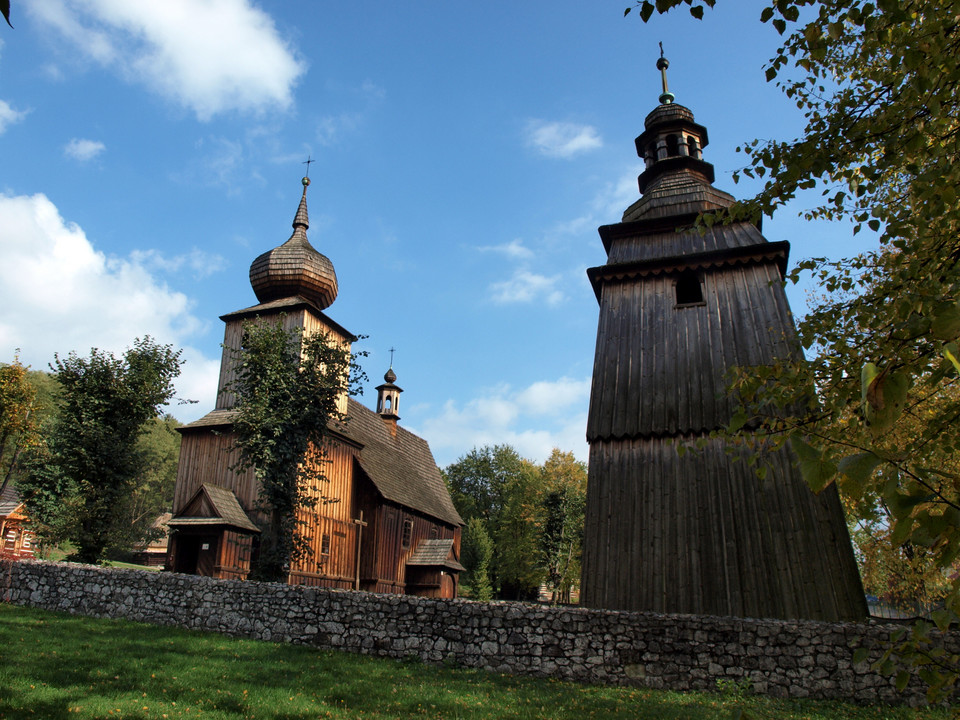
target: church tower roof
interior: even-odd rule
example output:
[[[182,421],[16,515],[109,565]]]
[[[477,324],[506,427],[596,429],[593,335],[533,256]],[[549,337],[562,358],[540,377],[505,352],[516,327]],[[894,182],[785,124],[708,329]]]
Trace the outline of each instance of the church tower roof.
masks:
[[[622,218],[623,222],[654,219],[707,212],[730,206],[735,201],[732,196],[713,187],[714,170],[711,164],[703,160],[702,150],[708,143],[707,128],[696,123],[691,109],[675,102],[674,96],[667,88],[666,70],[670,63],[661,54],[656,67],[661,71],[663,92],[659,97],[660,104],[646,116],[644,132],[635,139],[637,153],[645,162],[645,170],[638,178],[638,185],[643,197],[628,208]]]
[[[262,303],[298,296],[307,300],[323,311],[334,302],[338,293],[338,283],[332,262],[309,243],[306,232],[309,226],[307,209],[306,194],[310,181],[308,177],[302,179],[303,193],[293,223],[293,233],[285,243],[257,257],[251,265],[249,275],[251,284],[258,300]]]

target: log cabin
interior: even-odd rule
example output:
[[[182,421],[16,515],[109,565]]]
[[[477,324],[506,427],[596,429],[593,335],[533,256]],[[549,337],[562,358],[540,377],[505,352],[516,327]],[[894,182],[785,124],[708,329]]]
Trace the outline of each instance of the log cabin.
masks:
[[[762,481],[748,461],[752,451],[710,434],[727,426],[738,406],[726,389],[730,370],[799,358],[800,349],[783,285],[789,244],[765,240],[759,227],[747,222],[719,223],[700,232],[692,227],[698,215],[730,207],[735,198],[713,186],[714,167],[702,159],[708,132],[666,87],[666,58],[659,58],[664,92],[634,144],[646,167],[638,179],[641,197],[624,212],[621,222],[599,228],[608,263],[587,271],[600,307],[587,433],[590,450],[580,603],[594,608],[783,619],[856,620],[867,616],[865,599],[838,495],[833,485],[816,495],[803,482],[794,456],[785,448],[766,455],[767,476]]]
[[[25,505],[17,493],[13,482],[8,481],[0,485],[0,557],[7,559],[26,559],[34,557],[35,551],[35,534],[29,528]]]
[[[391,364],[377,390],[377,411],[372,411],[345,394],[338,399],[338,408],[347,420],[329,423],[324,442],[324,487],[314,490],[324,501],[297,513],[300,530],[310,551],[290,566],[288,583],[455,599],[459,589],[461,521],[426,441],[397,424],[401,390]],[[306,334],[321,332],[348,349],[357,338],[324,313],[338,295],[338,281],[331,261],[312,247],[307,239],[308,219],[306,195],[309,179],[303,178],[303,192],[293,224],[293,234],[285,243],[257,257],[250,267],[250,281],[259,304],[221,317],[226,326],[216,407],[202,418],[179,429],[182,436],[166,570],[244,580],[257,560],[258,538],[266,516],[258,501],[258,487],[252,469],[239,473],[233,470],[240,459],[231,432],[236,402],[230,386],[245,322],[280,322],[288,329],[299,328]]]

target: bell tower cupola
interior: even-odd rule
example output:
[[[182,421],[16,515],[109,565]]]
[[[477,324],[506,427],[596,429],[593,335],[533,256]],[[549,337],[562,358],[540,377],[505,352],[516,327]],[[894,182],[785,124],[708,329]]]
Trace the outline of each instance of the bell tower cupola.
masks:
[[[397,377],[392,367],[392,359],[393,349],[391,349],[391,364],[384,376],[384,383],[376,387],[378,395],[376,412],[392,429],[395,434],[397,423],[400,418],[398,414],[399,397],[403,390],[395,384]]]

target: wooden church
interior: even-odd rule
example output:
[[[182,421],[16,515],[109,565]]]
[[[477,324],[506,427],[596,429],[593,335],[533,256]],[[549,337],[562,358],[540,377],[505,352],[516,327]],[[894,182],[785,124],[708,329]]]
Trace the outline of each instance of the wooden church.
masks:
[[[399,426],[398,404],[401,391],[391,366],[379,387],[376,413],[343,394],[338,403],[347,420],[327,427],[324,503],[299,513],[300,530],[309,542],[310,552],[290,568],[289,583],[446,598],[456,598],[458,590],[461,521],[425,440]],[[308,220],[306,195],[309,178],[303,178],[303,194],[293,224],[293,234],[284,244],[257,257],[250,267],[250,282],[260,304],[221,317],[226,326],[216,409],[183,428],[166,570],[244,580],[257,560],[258,538],[265,515],[258,506],[258,488],[252,470],[239,474],[232,469],[239,459],[231,430],[235,399],[228,389],[234,376],[234,354],[247,322],[282,322],[288,329],[299,328],[308,334],[320,332],[348,348],[357,338],[324,313],[337,297],[338,285],[332,262],[307,241]]]
[[[849,620],[867,617],[866,603],[837,491],[833,485],[816,496],[802,481],[794,456],[786,449],[767,454],[768,475],[762,481],[745,459],[747,452],[709,434],[728,425],[737,403],[726,391],[727,371],[799,356],[800,350],[783,286],[789,243],[767,241],[755,225],[744,222],[712,226],[703,235],[691,228],[698,214],[731,206],[735,198],[713,186],[714,168],[701,157],[708,142],[707,130],[667,90],[665,58],[659,58],[664,90],[635,145],[646,166],[638,181],[642,197],[625,211],[621,222],[598,228],[609,261],[587,271],[600,307],[587,433],[590,448],[581,602],[591,608],[791,619]],[[678,444],[691,449],[680,455]]]

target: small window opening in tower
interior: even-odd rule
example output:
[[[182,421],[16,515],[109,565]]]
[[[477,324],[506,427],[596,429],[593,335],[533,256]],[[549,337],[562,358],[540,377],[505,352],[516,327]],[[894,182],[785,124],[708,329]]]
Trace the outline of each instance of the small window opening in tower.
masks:
[[[331,539],[329,534],[323,532],[321,540],[321,546],[320,555],[330,555]]]
[[[667,136],[666,141],[667,157],[673,157],[679,155],[679,144],[678,135],[672,134]]]
[[[699,147],[697,138],[691,135],[687,137],[687,142],[689,155],[700,160],[701,156],[701,152]]]
[[[392,399],[388,395],[385,399],[384,406],[384,410],[388,412],[391,410],[392,403]]]
[[[686,270],[681,273],[677,279],[675,284],[676,298],[676,304],[680,306],[704,303],[703,297],[702,286],[700,278],[696,272],[692,270]]]
[[[409,519],[405,519],[403,525],[402,544],[402,548],[409,548],[411,544],[413,525],[413,520]]]

